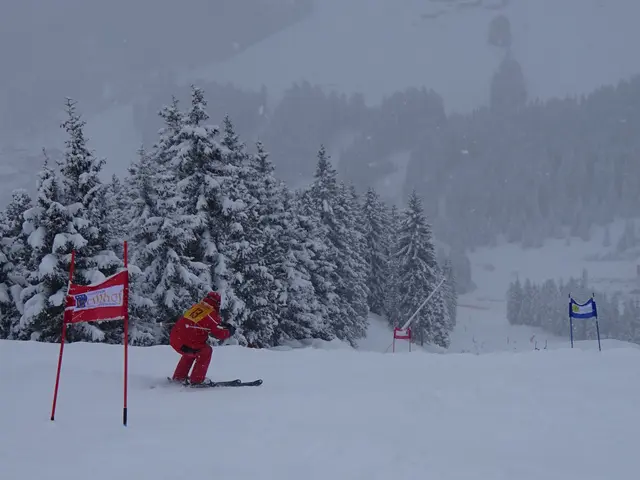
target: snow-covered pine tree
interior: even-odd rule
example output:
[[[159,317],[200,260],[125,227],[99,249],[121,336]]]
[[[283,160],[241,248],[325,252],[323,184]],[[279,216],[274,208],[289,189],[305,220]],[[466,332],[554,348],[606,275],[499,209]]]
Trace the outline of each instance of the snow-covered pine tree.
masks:
[[[365,254],[366,248],[366,242],[361,217],[362,206],[354,185],[348,187],[344,184],[340,184],[343,201],[345,216],[343,222],[345,226],[345,237],[343,237],[344,245],[349,249],[348,256],[350,267],[346,272],[347,279],[351,278],[352,282],[348,284],[347,294],[354,309],[362,320],[362,325],[358,327],[362,331],[358,335],[365,336],[368,326],[368,317],[369,311],[368,300],[370,293],[367,283],[368,277],[368,265]]]
[[[370,311],[379,315],[385,315],[385,307],[390,269],[390,240],[388,228],[389,222],[387,207],[381,200],[376,190],[371,187],[366,192],[360,219],[363,227],[366,245],[365,256],[367,263],[368,272],[367,284],[369,291],[368,303]]]
[[[17,189],[12,192],[12,201],[7,205],[4,217],[4,224],[7,236],[13,238],[17,238],[22,232],[22,226],[24,222],[24,212],[33,206],[31,197],[25,189]]]
[[[221,192],[220,171],[222,167],[222,151],[216,138],[219,133],[218,127],[204,123],[209,119],[206,108],[203,90],[192,86],[191,107],[184,117],[184,123],[174,139],[169,166],[175,175],[177,189],[172,201],[175,212],[179,216],[184,228],[184,253],[202,264],[215,246],[212,246],[211,229],[215,220],[212,216],[212,212],[218,212],[221,208]]]
[[[8,253],[10,256],[10,260],[21,276],[25,275],[28,260],[30,256],[30,250],[27,241],[27,237],[23,234],[24,213],[32,207],[33,203],[29,194],[23,189],[17,189],[12,194],[12,199],[6,208],[5,219],[6,237],[10,243]]]
[[[557,286],[554,280],[550,279],[544,282],[540,288],[537,297],[538,306],[537,309],[537,325],[547,331],[552,331],[556,309],[557,302],[559,301],[558,290]]]
[[[221,144],[223,152],[223,161],[222,173],[225,179],[222,194],[222,205],[216,230],[216,238],[219,251],[219,256],[216,283],[225,294],[222,311],[223,318],[228,322],[240,327],[236,334],[238,341],[244,344],[257,342],[257,336],[269,336],[273,334],[273,318],[265,321],[263,334],[251,333],[256,323],[248,317],[260,305],[265,303],[265,297],[252,282],[262,283],[265,291],[270,289],[265,285],[273,281],[260,259],[261,239],[256,227],[259,214],[257,200],[251,195],[249,185],[258,181],[258,175],[244,144],[240,140],[229,117],[225,116],[223,123]]]
[[[23,232],[24,213],[32,207],[32,199],[24,189],[17,189],[12,192],[12,199],[0,216],[0,338],[12,338],[14,329],[20,318],[22,307],[20,299],[22,289],[27,285],[28,264],[31,253],[26,236]]]
[[[247,229],[244,235],[249,247],[246,251],[249,255],[243,259],[242,272],[243,283],[237,287],[237,293],[247,307],[247,314],[243,326],[243,333],[248,344],[263,347],[277,345],[282,339],[280,322],[285,313],[286,302],[296,299],[290,299],[288,275],[293,272],[285,270],[291,239],[287,219],[292,215],[284,209],[284,186],[276,180],[273,174],[274,168],[262,143],[258,141],[256,154],[250,156],[246,171],[250,173],[245,180],[248,197],[251,201]],[[233,128],[228,118],[225,118],[225,138],[233,137]],[[294,270],[296,265],[287,265]]]
[[[533,325],[536,308],[534,301],[534,285],[528,277],[524,282],[522,294],[522,300],[520,305],[519,324],[524,325]]]
[[[105,275],[112,275],[122,263],[109,248],[111,227],[108,222],[108,210],[105,200],[108,187],[102,183],[99,176],[105,163],[104,159],[98,159],[88,147],[84,132],[85,123],[76,111],[76,102],[68,98],[65,107],[67,118],[62,125],[68,135],[64,157],[60,168],[63,187],[63,197],[65,204],[74,215],[77,230],[86,238],[87,243],[82,252],[77,252],[76,267],[77,277],[74,282],[87,284],[103,280]]]
[[[394,254],[397,250],[398,246],[398,234],[400,226],[400,212],[395,204],[391,207],[388,219],[388,223],[385,228],[389,251],[388,255],[389,261],[388,268],[389,272],[385,284],[385,311],[389,324],[393,327],[401,325],[399,306],[400,307],[399,275],[398,260]]]
[[[23,233],[24,213],[28,210],[33,207],[33,201],[28,193],[23,189],[17,189],[12,194],[12,199],[6,209],[5,220],[6,234],[11,243],[9,252],[11,261],[17,270],[19,275],[23,277],[26,275],[27,264],[30,257],[30,249],[27,240],[27,236]]]
[[[63,203],[63,195],[61,182],[46,160],[38,179],[36,205],[25,212],[24,234],[28,236],[28,242],[31,248],[31,257],[28,263],[29,269],[28,284],[21,294],[21,302],[24,306],[23,314],[14,334],[18,339],[30,339],[48,342],[60,341],[61,325],[68,284],[68,276],[72,250],[82,251],[88,241],[76,230],[73,213]],[[69,340],[78,339],[100,341],[105,338],[102,332],[94,323],[80,323],[69,329]]]
[[[408,319],[435,288],[442,278],[442,274],[437,263],[430,225],[426,221],[421,200],[414,189],[409,198],[407,207],[403,214],[395,256],[398,263],[398,286],[400,297],[399,309],[402,319]],[[435,344],[445,348],[449,347],[449,327],[451,323],[448,317],[448,313],[441,288],[432,297],[430,301],[415,318],[412,327],[415,337],[423,343]]]
[[[555,296],[556,300],[553,305],[553,319],[551,332],[557,335],[568,335],[568,306],[567,289],[561,278],[557,283],[557,291]]]
[[[163,341],[160,323],[163,319],[159,314],[153,299],[154,286],[149,283],[147,278],[149,263],[151,259],[147,247],[151,242],[155,241],[157,229],[161,221],[158,189],[153,180],[155,170],[151,161],[144,148],[140,148],[137,159],[132,162],[128,170],[130,174],[125,178],[124,189],[124,196],[126,200],[125,212],[126,218],[130,219],[126,227],[127,234],[123,236],[129,241],[129,272],[130,284],[129,301],[130,309],[129,322],[130,343],[134,345],[154,345]]]
[[[215,202],[220,183],[213,173],[218,150],[213,138],[217,133],[217,128],[204,125],[205,118],[203,92],[194,88],[192,92],[192,107],[188,113],[179,112],[177,99],[159,113],[165,122],[158,141],[149,154],[142,156],[137,167],[138,177],[133,181],[140,193],[140,201],[133,206],[143,214],[133,229],[136,245],[135,264],[141,271],[142,288],[137,290],[143,309],[150,299],[155,306],[153,310],[156,320],[164,323],[165,328],[160,342],[166,342],[170,328],[185,311],[212,287],[211,268],[203,259],[216,256],[217,250],[210,238],[212,217],[217,213]]]
[[[507,321],[512,325],[518,325],[522,324],[522,318],[521,320],[523,297],[523,288],[518,277],[515,282],[511,282],[507,293],[506,310]]]
[[[537,284],[533,284],[533,288],[532,303],[534,306],[532,318],[532,325],[536,327],[540,327],[543,314],[540,307],[544,302],[541,295],[541,286]]]
[[[88,147],[84,132],[85,123],[77,112],[75,100],[67,99],[65,106],[67,117],[62,126],[68,135],[61,170],[63,189],[63,199],[68,211],[73,217],[74,228],[85,240],[84,245],[76,251],[76,258],[73,283],[88,285],[101,282],[118,271],[124,262],[117,256],[112,247],[115,241],[112,237],[115,228],[109,222],[123,220],[110,218],[108,204],[105,200],[108,196],[108,187],[98,178],[105,163],[104,159],[98,159]],[[100,322],[95,325],[106,333],[104,340],[110,343],[120,343],[122,339],[122,322]],[[70,329],[70,338],[81,329]]]
[[[65,111],[68,117],[61,125],[68,135],[65,145],[64,159],[61,166],[61,171],[64,188],[64,197],[69,205],[77,203],[84,205],[88,202],[87,196],[95,196],[101,183],[99,175],[105,163],[104,159],[97,159],[94,154],[88,147],[84,132],[86,123],[76,111],[76,102],[68,97],[65,104]]]
[[[314,293],[315,305],[314,311],[317,315],[318,321],[315,329],[309,329],[314,333],[311,337],[329,341],[338,338],[333,324],[342,316],[343,300],[336,294],[336,286],[338,281],[332,246],[324,240],[326,236],[326,227],[320,222],[320,217],[309,197],[309,190],[298,192],[292,202],[295,213],[291,229],[294,241],[292,246],[294,261],[299,263],[303,272],[307,273]],[[292,323],[289,328],[285,328],[285,332],[292,331],[297,332],[301,331],[300,326]],[[284,201],[286,209],[288,201]]]
[[[324,280],[325,276],[331,273],[333,266],[327,261],[327,247],[315,240],[318,227],[315,217],[304,215],[300,204],[288,190],[283,189],[284,229],[280,244],[286,251],[284,261],[280,268],[285,281],[285,294],[279,320],[278,344],[291,340],[302,340],[312,338],[331,340],[335,338],[328,319],[333,312],[327,308],[327,303],[334,295],[332,286]]]
[[[259,142],[257,146],[257,154],[251,157],[250,176],[246,182],[249,198],[256,201],[249,217],[255,220],[250,222],[249,243],[259,245],[258,249],[251,249],[259,255],[254,261],[254,267],[243,275],[246,282],[239,294],[255,292],[243,299],[248,307],[248,314],[244,330],[249,342],[263,347],[269,341],[275,345],[288,341],[315,338],[332,339],[332,335],[328,334],[322,318],[321,306],[316,297],[310,271],[322,264],[322,252],[307,243],[314,236],[305,229],[305,222],[300,220],[297,206],[285,185],[277,181],[273,174],[274,168],[263,145]],[[255,304],[258,298],[263,305]],[[311,229],[313,224],[306,223]]]
[[[128,235],[127,225],[131,219],[127,215],[129,207],[129,203],[124,185],[120,178],[114,174],[106,187],[103,201],[105,205],[106,213],[105,223],[107,228],[107,237],[109,241],[108,246],[119,258],[123,258],[123,242]]]
[[[622,335],[629,328],[635,328],[640,335],[640,329],[636,329],[640,326],[640,311],[636,311],[639,315],[634,319],[631,319],[631,323],[627,325],[624,321],[623,311],[621,311],[621,306],[624,302],[624,295],[620,292],[614,292],[611,296],[608,308],[602,313],[600,302],[598,302],[598,313],[601,319],[606,318],[606,322],[600,322],[601,338],[612,338],[623,339]],[[632,341],[636,343],[640,343],[640,336],[636,335]]]
[[[10,261],[7,250],[10,243],[10,238],[7,234],[6,216],[4,212],[0,212],[0,339],[5,339],[9,337],[17,315],[17,309],[15,309],[15,304],[12,299],[11,290],[12,284],[10,277],[13,267]]]
[[[318,154],[318,161],[313,183],[306,193],[305,204],[306,212],[317,217],[319,228],[320,240],[328,247],[328,260],[337,268],[331,280],[335,289],[338,311],[330,319],[333,330],[337,337],[355,345],[358,338],[362,338],[366,333],[367,324],[366,307],[366,281],[365,272],[358,271],[358,242],[356,241],[348,205],[348,190],[338,184],[336,171],[331,164],[325,149],[322,145]]]

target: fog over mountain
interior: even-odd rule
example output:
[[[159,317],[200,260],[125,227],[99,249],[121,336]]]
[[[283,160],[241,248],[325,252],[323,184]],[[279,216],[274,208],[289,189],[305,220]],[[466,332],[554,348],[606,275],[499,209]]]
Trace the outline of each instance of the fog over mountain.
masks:
[[[146,89],[169,79],[178,72],[212,62],[222,61],[240,52],[304,15],[309,9],[309,1],[269,0],[185,0],[178,3],[166,0],[109,1],[93,0],[5,0],[0,18],[0,55],[3,71],[0,81],[0,101],[4,112],[1,125],[4,138],[7,133],[20,134],[53,126],[51,115],[60,111],[60,105],[64,96],[72,96],[83,103],[84,111],[100,112],[114,102],[129,103],[135,98],[145,94]]]
[[[62,147],[63,136],[59,128],[65,96],[78,100],[86,120],[93,147],[109,159],[105,173],[123,173],[141,139],[139,132],[126,130],[131,121],[131,105],[160,88],[173,84],[173,78],[183,71],[229,58],[309,13],[311,4],[308,0],[185,0],[178,3],[166,0],[108,1],[94,0],[4,0],[0,19],[0,112],[0,170],[4,201],[13,186],[35,188],[35,172],[42,162],[41,148],[46,147],[54,152]]]
[[[489,100],[488,84],[503,55],[502,49],[488,42],[489,23],[498,15],[507,17],[511,31],[509,48],[523,66],[530,95],[543,98],[585,93],[640,71],[640,60],[635,53],[634,46],[638,37],[636,20],[640,14],[640,4],[632,0],[357,0],[324,0],[315,3],[312,15],[252,46],[239,55],[199,72],[206,78],[231,81],[238,85],[254,88],[264,85],[276,96],[296,81],[304,80],[345,93],[363,93],[368,103],[379,103],[382,98],[404,88],[424,86],[442,95],[448,111],[468,111]]]
[[[35,173],[41,165],[44,146],[54,158],[63,148],[64,135],[60,127],[65,96],[75,98],[86,121],[91,148],[107,160],[103,176],[123,175],[141,143],[153,142],[160,120],[155,113],[175,95],[186,100],[191,82],[203,87],[216,123],[229,113],[248,143],[262,137],[274,155],[278,175],[296,185],[308,181],[318,144],[325,143],[344,175],[361,186],[379,185],[393,201],[404,196],[410,159],[424,138],[424,127],[440,140],[437,129],[452,124],[453,114],[464,114],[501,101],[509,105],[588,94],[603,86],[613,86],[640,73],[640,59],[634,50],[640,35],[636,26],[640,4],[633,0],[251,0],[186,0],[178,4],[164,0],[129,2],[9,0],[0,21],[0,53],[4,73],[0,81],[0,168],[4,202],[13,187],[35,188]],[[415,113],[430,120],[405,119],[413,126],[403,139],[380,140],[380,134],[394,124],[393,115],[407,116],[390,105],[406,103],[405,92],[413,88],[430,93],[423,107],[414,106]],[[358,137],[376,137],[376,145],[366,162],[340,160],[364,155]]]

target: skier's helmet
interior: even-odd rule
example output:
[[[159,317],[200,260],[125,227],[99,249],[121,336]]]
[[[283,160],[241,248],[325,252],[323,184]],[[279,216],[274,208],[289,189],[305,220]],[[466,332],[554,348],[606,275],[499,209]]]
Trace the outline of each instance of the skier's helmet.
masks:
[[[219,294],[216,292],[209,292],[204,299],[204,302],[212,306],[217,309],[220,307],[221,298]]]

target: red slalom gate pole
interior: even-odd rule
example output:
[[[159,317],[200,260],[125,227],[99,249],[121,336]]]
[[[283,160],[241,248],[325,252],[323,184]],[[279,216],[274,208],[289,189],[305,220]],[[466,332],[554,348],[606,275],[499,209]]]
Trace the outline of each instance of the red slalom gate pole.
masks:
[[[60,349],[57,370],[54,392],[54,396],[52,406],[51,421],[54,421],[57,402],[57,399],[63,354],[65,340],[67,327],[65,314],[63,312],[62,331],[61,329]],[[71,261],[69,275],[69,288],[72,282],[74,269],[75,259],[75,250],[73,250],[71,254]],[[66,308],[66,301],[65,303],[65,310]]]
[[[52,406],[51,421],[54,421],[57,402],[57,396],[58,392],[60,375],[62,362],[65,338],[66,334],[66,323],[63,319],[63,322],[61,336],[59,356],[57,370],[55,385],[53,402]]]
[[[124,320],[124,393],[123,416],[123,425],[127,427],[127,408],[128,386],[128,322],[129,324],[128,299],[129,294],[128,287],[128,280],[124,290],[124,303],[126,306],[126,312]],[[128,248],[126,240],[124,243],[124,265],[127,270],[127,277],[128,275]]]

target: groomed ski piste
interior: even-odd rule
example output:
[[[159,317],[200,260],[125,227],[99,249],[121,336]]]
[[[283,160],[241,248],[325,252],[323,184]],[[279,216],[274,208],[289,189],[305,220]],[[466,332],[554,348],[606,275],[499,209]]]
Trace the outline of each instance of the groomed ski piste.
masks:
[[[459,299],[458,325],[448,352],[416,348],[409,355],[406,343],[399,343],[395,354],[390,354],[391,334],[383,319],[372,317],[369,334],[356,351],[338,342],[313,342],[270,350],[255,350],[233,346],[215,347],[209,376],[215,380],[264,378],[260,387],[191,389],[166,382],[179,358],[169,347],[130,348],[129,425],[122,426],[123,346],[72,344],[66,345],[55,422],[49,420],[59,345],[0,341],[0,480],[88,479],[97,480],[130,479],[313,479],[591,480],[636,478],[640,463],[636,448],[640,425],[640,348],[621,342],[603,339],[601,353],[594,342],[578,342],[572,351],[566,338],[546,337],[549,349],[536,350],[530,337],[546,335],[533,329],[510,327],[504,318],[504,294],[513,269],[532,279],[579,275],[585,265],[593,277],[633,280],[632,266],[607,262],[583,262],[584,256],[598,246],[575,241],[568,247],[562,242],[551,242],[543,249],[524,251],[515,247],[481,250],[471,255],[477,290]]]

